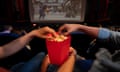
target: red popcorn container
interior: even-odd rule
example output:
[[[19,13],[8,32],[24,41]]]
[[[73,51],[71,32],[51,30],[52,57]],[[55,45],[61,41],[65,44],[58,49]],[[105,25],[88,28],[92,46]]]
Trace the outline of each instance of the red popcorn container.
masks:
[[[68,35],[67,39],[66,39],[62,41],[54,41],[46,39],[46,44],[49,57],[50,61],[51,64],[60,65],[64,63],[64,62],[68,57],[69,53],[69,49],[71,41],[71,37],[69,36]]]

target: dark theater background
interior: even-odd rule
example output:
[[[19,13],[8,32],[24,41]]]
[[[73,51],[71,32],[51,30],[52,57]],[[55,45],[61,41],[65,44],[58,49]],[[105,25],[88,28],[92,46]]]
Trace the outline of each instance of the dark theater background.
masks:
[[[1,24],[3,23],[1,22],[10,24],[17,23],[21,23],[21,26],[23,23],[27,24],[24,22],[32,23],[30,22],[30,18],[29,14],[30,16],[29,12],[30,14],[29,7],[29,1],[30,1],[32,0],[1,0],[0,3],[0,10],[1,8],[0,15],[0,20]],[[110,19],[111,14],[113,19],[114,17],[114,19],[111,20],[115,20],[115,16],[114,15],[114,14],[118,14],[116,15],[119,16],[118,12],[119,12],[118,8],[117,8],[119,4],[115,4],[120,2],[116,2],[120,0],[118,0],[114,1],[114,0],[113,1],[111,0],[86,0],[86,5],[85,20],[83,21],[84,23],[91,22],[89,23],[93,22],[97,22],[96,25],[100,23],[101,22],[109,21]],[[32,1],[37,1],[36,2],[40,0],[34,0]],[[120,19],[118,18],[116,18],[116,19]],[[56,23],[57,25],[57,22]]]
[[[87,0],[86,1],[85,16],[84,21],[80,22],[81,23],[87,23],[89,25],[96,25],[96,26],[103,22],[103,23],[106,22],[107,22],[107,24],[103,24],[103,26],[106,25],[104,26],[113,25],[119,25],[119,18],[120,20],[119,15],[120,15],[119,13],[120,11],[118,7],[119,7],[119,0],[89,0],[91,1]],[[27,25],[25,24],[29,25],[33,23],[31,22],[30,18],[29,1],[36,1],[36,2],[40,0],[1,0],[0,3],[0,10],[1,8],[0,15],[0,20],[1,24],[9,24],[20,25],[18,24],[23,25]],[[59,22],[57,23],[58,22],[55,22],[51,23],[51,25],[58,24],[59,26]],[[40,24],[40,23],[42,24],[41,22],[37,23]],[[44,23],[44,24],[48,24],[46,23],[48,22]],[[46,1],[48,0],[44,0]],[[63,24],[62,22],[61,24]]]
[[[55,21],[57,20],[49,21],[38,21],[36,22],[31,20],[31,14],[33,14],[31,9],[32,7],[32,3],[30,6],[30,1],[34,2],[35,3],[39,3],[40,1],[44,1],[48,2],[49,1],[54,1],[56,2],[61,1],[65,1],[63,0],[0,0],[0,25],[12,25],[13,27],[25,29],[27,32],[32,31],[30,30],[37,28],[32,24],[37,24],[37,26],[41,27],[45,26],[49,26],[53,28],[57,31],[58,28],[65,23],[73,23],[82,24],[90,26],[103,27],[111,29],[111,30],[120,31],[120,0],[82,0],[80,1],[85,1],[83,7],[84,9],[81,10],[86,10],[82,12],[81,13],[83,20],[79,21],[73,21],[73,22],[68,20],[66,21]],[[93,57],[94,59],[94,56],[93,56],[97,50],[94,48],[99,47],[99,45],[95,40],[89,36],[83,33],[73,33],[71,34],[72,38],[71,45],[72,46],[77,50],[78,54],[79,54],[87,58]],[[35,38],[30,43],[30,45],[32,49],[32,56],[36,54],[41,51],[45,51],[46,53],[46,48],[45,43],[43,39],[39,39]],[[9,58],[10,59],[9,63],[7,59],[7,61],[3,61],[3,63],[2,65],[7,68],[9,68],[17,62],[21,61],[20,60],[24,60],[25,59],[21,59],[15,62],[13,60],[12,62],[14,56]],[[87,52],[88,48],[92,48],[91,47],[93,48],[92,52],[88,53]],[[5,64],[5,62],[8,62],[8,64]],[[64,0],[67,1],[72,1],[70,0]],[[80,0],[75,0],[77,1],[79,1]],[[15,58],[17,56],[16,54]],[[28,57],[27,61],[29,59]],[[79,10],[78,13],[79,15]],[[21,55],[20,53],[19,55]]]

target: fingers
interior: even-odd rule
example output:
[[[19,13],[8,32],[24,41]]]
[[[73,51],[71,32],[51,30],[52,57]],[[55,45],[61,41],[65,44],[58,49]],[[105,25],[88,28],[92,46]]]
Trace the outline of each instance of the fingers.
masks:
[[[54,29],[53,29],[49,27],[42,27],[44,28],[39,28],[41,29],[37,30],[34,32],[35,36],[40,37],[45,39],[45,38],[49,39],[53,39],[58,37],[59,36]],[[61,31],[65,28],[64,26],[60,28],[59,32],[62,33]],[[64,32],[64,35],[68,35],[69,34],[69,30],[68,32]],[[38,32],[39,32],[39,33],[38,34]],[[49,34],[50,34],[50,35],[49,36]]]
[[[54,29],[47,27],[47,29],[45,29],[49,32],[48,33],[52,34],[53,37],[57,37],[58,35]]]
[[[44,27],[43,30],[43,36],[41,37],[46,38],[56,38],[58,35],[55,31],[54,29],[48,27]],[[52,34],[50,35],[47,34]]]
[[[69,50],[70,54],[71,55],[76,55],[77,53],[75,49],[71,47],[70,48],[70,52]]]
[[[58,38],[58,35],[52,28],[51,32],[52,36],[56,38],[57,36]]]
[[[70,33],[66,27],[65,28],[65,24],[64,26],[60,27],[58,32],[59,34],[68,35]]]
[[[62,34],[62,31],[66,28],[63,26],[61,26],[58,31],[58,33]]]

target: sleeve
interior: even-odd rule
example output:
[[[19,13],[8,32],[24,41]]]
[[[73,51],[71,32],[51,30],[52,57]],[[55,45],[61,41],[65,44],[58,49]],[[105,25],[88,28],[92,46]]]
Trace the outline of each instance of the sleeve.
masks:
[[[110,36],[110,30],[104,28],[100,28],[98,35],[98,39],[108,39]]]
[[[102,43],[107,46],[107,48],[114,50],[120,49],[120,32],[112,31],[108,29],[102,28],[100,28],[98,35],[98,40]]]

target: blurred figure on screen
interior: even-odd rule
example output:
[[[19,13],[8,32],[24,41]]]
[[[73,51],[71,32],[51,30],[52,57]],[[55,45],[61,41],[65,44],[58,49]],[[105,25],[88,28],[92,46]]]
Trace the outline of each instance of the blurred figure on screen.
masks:
[[[39,15],[40,13],[39,19],[44,19],[45,18],[45,14],[46,6],[41,3],[40,6],[39,11]]]

